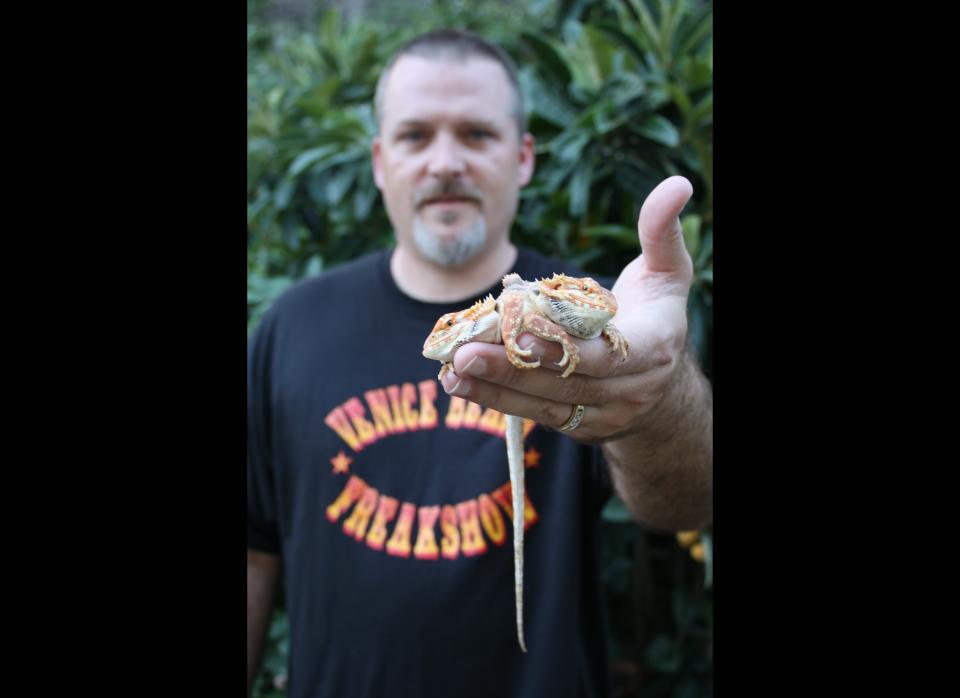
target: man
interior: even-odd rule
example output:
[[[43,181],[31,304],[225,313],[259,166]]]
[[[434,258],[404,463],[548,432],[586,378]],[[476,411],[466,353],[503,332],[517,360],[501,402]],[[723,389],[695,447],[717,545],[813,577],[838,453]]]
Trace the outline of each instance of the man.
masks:
[[[283,561],[290,634],[290,696],[572,696],[608,694],[597,568],[598,516],[613,487],[640,522],[663,529],[698,529],[712,517],[712,406],[710,388],[686,350],[686,300],[693,272],[677,219],[692,190],[679,176],[663,182],[644,202],[637,225],[643,253],[624,269],[613,288],[620,306],[615,321],[631,345],[622,364],[603,339],[577,340],[582,359],[574,375],[557,380],[561,347],[537,339],[529,345],[543,366],[531,371],[511,367],[500,345],[473,343],[460,348],[438,391],[435,364],[420,356],[424,339],[438,317],[499,289],[500,278],[513,270],[528,279],[558,272],[584,275],[573,267],[512,246],[508,238],[520,191],[534,173],[534,142],[525,129],[523,105],[513,66],[502,52],[470,34],[436,31],[408,45],[387,65],[376,92],[379,133],[372,144],[372,165],[397,237],[395,250],[374,254],[297,285],[274,304],[251,340],[248,379],[248,684],[255,675]],[[514,618],[509,482],[503,439],[503,412],[537,422],[525,435],[526,501],[525,623],[528,655],[518,648]],[[576,406],[584,406],[580,426],[562,432]]]

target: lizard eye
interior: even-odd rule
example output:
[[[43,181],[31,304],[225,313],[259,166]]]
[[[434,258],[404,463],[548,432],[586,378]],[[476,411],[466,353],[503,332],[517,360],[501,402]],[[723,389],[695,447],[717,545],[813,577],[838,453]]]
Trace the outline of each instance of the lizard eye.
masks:
[[[583,284],[581,288],[582,291],[586,292],[588,289],[588,288],[586,284]]]
[[[446,324],[448,325],[446,326],[452,326],[453,323],[452,320],[448,320]]]

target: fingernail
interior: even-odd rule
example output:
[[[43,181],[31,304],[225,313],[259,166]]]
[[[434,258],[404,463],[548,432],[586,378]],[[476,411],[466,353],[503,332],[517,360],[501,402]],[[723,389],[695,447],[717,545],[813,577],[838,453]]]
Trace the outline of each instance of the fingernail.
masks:
[[[524,350],[531,350],[533,358],[542,358],[544,349],[542,345],[537,341],[535,337],[528,335],[523,335],[518,341],[518,346]]]
[[[447,394],[461,396],[465,395],[468,391],[470,383],[467,381],[452,373],[447,373],[442,381],[444,389]]]
[[[464,367],[463,372],[470,375],[477,377],[483,376],[486,370],[486,363],[480,356],[475,357]]]

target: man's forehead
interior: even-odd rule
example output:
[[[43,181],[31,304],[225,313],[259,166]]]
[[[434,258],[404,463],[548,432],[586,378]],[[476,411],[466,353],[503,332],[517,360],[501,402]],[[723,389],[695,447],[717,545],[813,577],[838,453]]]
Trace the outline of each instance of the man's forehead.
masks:
[[[424,57],[413,55],[406,55],[399,58],[390,71],[384,96],[384,113],[392,121],[414,118],[416,112],[442,107],[453,111],[460,109],[481,110],[486,118],[510,118],[513,105],[512,89],[504,68],[496,61],[483,57],[471,57],[464,59],[453,56]]]

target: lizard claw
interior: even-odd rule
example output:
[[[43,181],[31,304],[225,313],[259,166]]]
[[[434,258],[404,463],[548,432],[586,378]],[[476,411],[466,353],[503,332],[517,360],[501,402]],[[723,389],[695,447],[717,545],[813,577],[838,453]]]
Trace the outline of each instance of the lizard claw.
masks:
[[[539,359],[534,362],[530,362],[524,361],[516,356],[511,352],[507,352],[507,357],[512,365],[518,368],[537,368],[541,366]],[[531,352],[527,351],[525,355],[530,355]]]
[[[560,378],[565,378],[569,376],[576,368],[578,364],[580,359],[579,354],[571,354],[569,357],[569,362],[566,368],[563,373],[558,376]],[[563,359],[567,358],[566,353]]]
[[[612,323],[608,323],[606,327],[603,329],[602,334],[611,344],[611,350],[620,354],[622,360],[626,360],[628,353],[629,342],[617,328]]]

